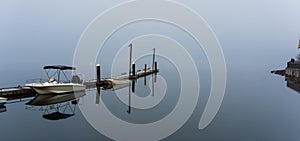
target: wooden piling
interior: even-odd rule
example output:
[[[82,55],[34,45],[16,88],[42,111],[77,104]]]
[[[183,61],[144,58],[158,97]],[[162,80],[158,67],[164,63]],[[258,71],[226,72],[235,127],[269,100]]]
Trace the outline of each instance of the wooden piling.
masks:
[[[101,69],[100,64],[97,64],[96,67],[97,73],[96,74],[97,78],[96,85],[99,86],[101,81]]]
[[[135,77],[136,75],[135,68],[135,64],[132,64],[132,76]]]

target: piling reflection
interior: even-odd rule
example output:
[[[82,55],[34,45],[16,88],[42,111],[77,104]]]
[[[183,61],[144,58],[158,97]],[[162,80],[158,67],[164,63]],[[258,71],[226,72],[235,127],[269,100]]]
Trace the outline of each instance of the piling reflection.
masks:
[[[42,111],[43,113],[42,117],[48,120],[58,120],[65,119],[71,117],[75,115],[75,110],[80,98],[87,94],[84,93],[86,92],[78,92],[74,93],[69,93],[57,95],[58,94],[53,95],[49,94],[50,95],[38,95],[28,102],[26,104],[26,109],[29,110],[38,111]]]
[[[136,84],[138,79],[105,79],[105,84],[100,90],[100,87],[97,87],[96,100],[96,105],[99,105],[100,100],[100,96],[101,90],[103,91],[116,91],[116,90],[128,88],[128,106],[127,113],[130,114],[131,114],[132,109],[131,105],[132,101],[132,95],[134,95],[136,91]],[[155,86],[157,75],[157,73],[155,73],[151,75],[152,77],[150,87],[152,94],[150,95],[155,96]],[[144,86],[147,86],[147,78],[146,76],[141,78],[144,82]]]

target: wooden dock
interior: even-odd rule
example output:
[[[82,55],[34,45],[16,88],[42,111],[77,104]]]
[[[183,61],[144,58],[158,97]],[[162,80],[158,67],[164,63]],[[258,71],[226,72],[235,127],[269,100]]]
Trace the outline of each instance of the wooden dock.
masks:
[[[112,84],[111,80],[112,81],[117,80],[135,80],[144,77],[144,81],[146,82],[146,76],[160,72],[157,68],[157,63],[155,60],[155,47],[153,50],[153,57],[152,70],[151,68],[147,68],[147,66],[145,63],[144,69],[136,71],[135,70],[135,64],[131,64],[132,48],[132,44],[130,47],[130,69],[128,74],[123,74],[119,76],[110,78],[107,78],[101,79],[101,72],[99,63],[96,67],[97,73],[97,77],[95,80],[91,80],[83,82],[83,83],[86,87],[86,89],[97,88],[107,86]],[[0,97],[3,97],[8,99],[9,100],[31,97],[32,97],[38,94],[35,91],[29,87],[23,86],[16,86],[18,87],[0,88]]]
[[[7,100],[9,100],[32,97],[36,95],[36,92],[29,87],[22,86],[18,86],[16,87],[0,88],[0,97],[4,97],[9,99]],[[154,74],[159,72],[159,70],[152,70],[148,69],[145,71],[140,71],[138,72],[134,75],[129,76],[129,75],[120,76],[117,78],[108,78],[111,79],[125,79],[132,80],[141,78],[149,75]],[[107,81],[108,77],[103,79],[99,81],[101,82],[97,82],[97,80],[93,80],[84,82],[84,84],[86,87],[86,89],[96,88],[98,85],[98,87],[102,87],[109,84]]]
[[[159,70],[149,70],[149,69],[145,72],[138,72],[136,73],[138,74],[129,76],[130,81],[131,80],[136,79],[140,79],[138,78],[144,77],[149,75],[154,74],[159,72]]]
[[[7,100],[10,100],[24,98],[35,96],[36,94],[30,87],[18,86],[16,87],[0,88],[0,97],[4,97],[9,99]]]

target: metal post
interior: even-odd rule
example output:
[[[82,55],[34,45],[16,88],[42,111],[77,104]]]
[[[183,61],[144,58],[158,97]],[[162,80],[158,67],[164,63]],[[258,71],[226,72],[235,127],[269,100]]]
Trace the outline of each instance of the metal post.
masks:
[[[147,64],[145,64],[144,68],[145,66],[144,71],[144,84],[146,87],[146,74],[147,68]]]
[[[132,45],[131,43],[128,47],[130,48],[130,52],[129,65],[129,78],[131,75],[131,70],[132,56]]]
[[[154,69],[154,65],[155,57],[155,48],[153,48],[153,54],[152,67],[152,71]]]

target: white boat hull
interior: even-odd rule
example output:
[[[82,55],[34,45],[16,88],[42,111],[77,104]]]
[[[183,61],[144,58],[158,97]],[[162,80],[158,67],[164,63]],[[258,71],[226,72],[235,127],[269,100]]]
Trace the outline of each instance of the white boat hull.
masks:
[[[46,83],[34,83],[25,85],[30,87],[39,94],[60,94],[72,92],[79,91],[83,91],[85,90],[85,86],[81,84],[71,83],[53,83],[55,84],[50,83],[44,84]]]
[[[0,97],[0,103],[4,103],[7,102],[7,98]]]

